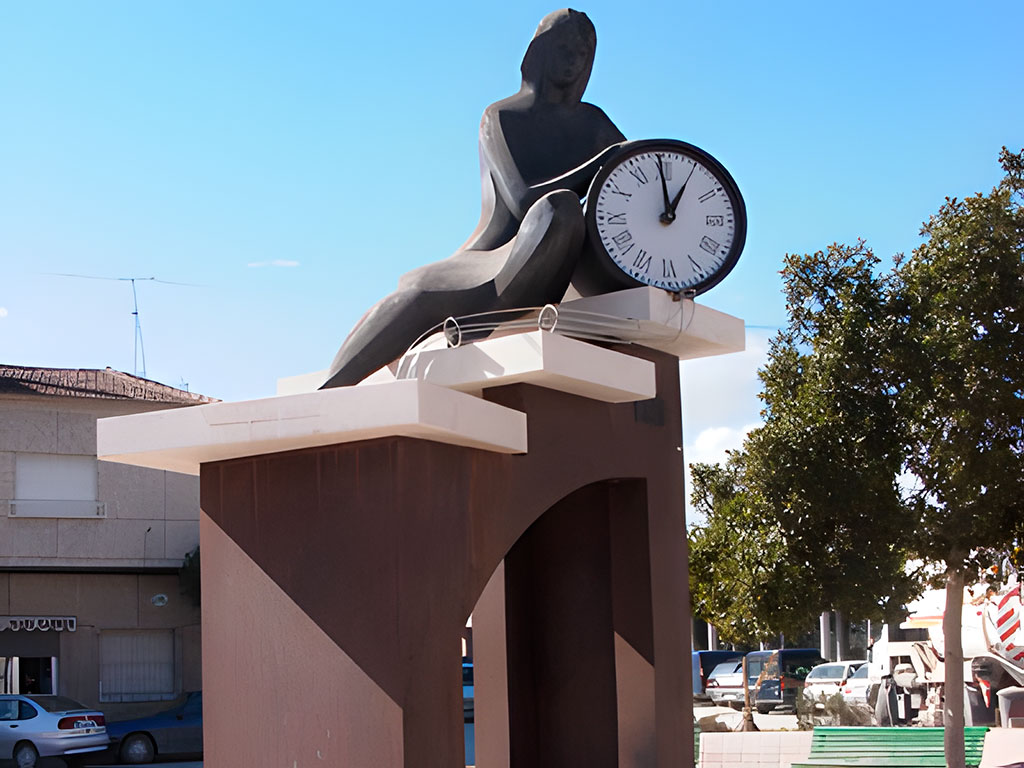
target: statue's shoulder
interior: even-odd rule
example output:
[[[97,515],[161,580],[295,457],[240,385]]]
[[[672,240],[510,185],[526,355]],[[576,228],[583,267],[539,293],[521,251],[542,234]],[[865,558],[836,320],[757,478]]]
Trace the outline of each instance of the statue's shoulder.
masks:
[[[580,102],[580,109],[589,119],[599,120],[611,123],[610,119],[604,111],[598,106],[588,102]]]
[[[521,114],[529,109],[530,101],[521,94],[515,94],[506,98],[491,104],[484,111],[481,121],[481,125],[499,126],[501,120],[506,119],[510,116]]]
[[[601,108],[588,102],[580,102],[584,122],[590,126],[598,138],[598,143],[605,146],[624,140],[624,136],[615,124]]]

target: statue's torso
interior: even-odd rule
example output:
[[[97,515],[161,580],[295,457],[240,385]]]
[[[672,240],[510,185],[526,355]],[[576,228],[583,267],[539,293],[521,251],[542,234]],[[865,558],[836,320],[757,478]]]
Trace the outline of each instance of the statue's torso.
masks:
[[[602,112],[588,104],[577,103],[568,106],[535,104],[522,108],[513,107],[499,111],[501,127],[507,147],[523,179],[529,184],[543,182],[559,176],[584,163],[616,140],[612,135],[614,127]]]

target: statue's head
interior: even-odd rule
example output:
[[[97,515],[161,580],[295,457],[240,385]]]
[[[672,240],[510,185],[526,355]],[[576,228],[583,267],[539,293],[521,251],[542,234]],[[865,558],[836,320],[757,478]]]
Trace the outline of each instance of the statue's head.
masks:
[[[594,26],[585,13],[569,9],[562,9],[549,14],[542,19],[524,57],[521,68],[524,82],[540,93],[547,86],[553,86],[568,93],[573,100],[580,100],[586,87],[593,64],[596,47],[596,34]]]

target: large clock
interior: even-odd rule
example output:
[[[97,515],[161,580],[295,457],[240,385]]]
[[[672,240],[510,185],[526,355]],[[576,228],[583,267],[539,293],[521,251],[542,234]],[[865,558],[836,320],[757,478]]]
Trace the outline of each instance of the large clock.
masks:
[[[649,140],[625,143],[598,171],[589,189],[586,202],[587,247],[572,283],[583,296],[647,284],[676,293],[699,294],[719,283],[735,265],[744,246],[746,231],[745,205],[736,184],[729,172],[708,153],[688,143],[674,140]]]

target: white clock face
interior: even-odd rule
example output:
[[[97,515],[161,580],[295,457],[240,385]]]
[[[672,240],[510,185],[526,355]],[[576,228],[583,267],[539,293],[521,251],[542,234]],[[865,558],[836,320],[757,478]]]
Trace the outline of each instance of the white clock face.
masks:
[[[615,165],[596,192],[594,220],[597,233],[607,253],[624,272],[640,282],[677,292],[699,285],[727,266],[737,229],[735,205],[722,181],[699,159],[671,149],[652,149],[627,156]]]

